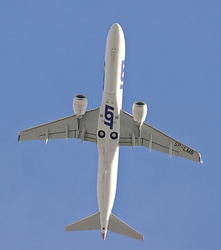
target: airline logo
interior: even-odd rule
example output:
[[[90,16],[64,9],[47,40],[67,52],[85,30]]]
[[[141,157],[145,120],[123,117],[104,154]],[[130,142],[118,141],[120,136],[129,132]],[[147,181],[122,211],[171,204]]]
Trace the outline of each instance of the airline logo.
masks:
[[[110,128],[110,130],[113,130],[114,119],[114,107],[111,106],[107,104],[105,104],[104,122],[104,124]],[[114,131],[112,131],[110,134],[110,138],[114,140],[116,140],[118,137],[118,133]],[[98,135],[100,138],[104,138],[106,135],[105,131],[104,130],[100,130],[98,131]]]
[[[105,107],[105,116],[104,114],[105,119],[104,124],[110,127],[111,131],[113,129],[114,115],[113,110],[114,112],[114,107],[110,106],[106,104]]]

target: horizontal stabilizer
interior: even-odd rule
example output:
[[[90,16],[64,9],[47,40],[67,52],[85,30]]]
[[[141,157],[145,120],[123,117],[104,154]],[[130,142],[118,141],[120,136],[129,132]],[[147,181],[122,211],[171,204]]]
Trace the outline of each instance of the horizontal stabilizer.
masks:
[[[108,230],[109,230],[116,233],[124,235],[130,237],[140,240],[144,240],[144,236],[131,227],[127,224],[114,215],[112,214],[111,213],[109,221],[109,225]]]
[[[96,213],[83,219],[76,222],[67,226],[66,229],[66,231],[74,231],[89,230],[93,230],[100,229],[100,212]]]

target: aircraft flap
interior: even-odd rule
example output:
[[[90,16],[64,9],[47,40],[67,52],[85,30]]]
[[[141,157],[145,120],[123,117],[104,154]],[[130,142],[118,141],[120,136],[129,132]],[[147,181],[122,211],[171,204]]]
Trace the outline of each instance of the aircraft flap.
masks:
[[[144,146],[150,148],[150,150],[154,149],[168,154],[171,156],[180,156],[197,162],[202,163],[202,161],[200,153],[186,145],[167,135],[153,127],[144,122],[141,128],[141,132],[133,119],[132,115],[126,112],[121,110],[120,116],[120,120],[121,124],[120,127],[120,135],[119,146],[133,146],[135,145],[140,146]]]

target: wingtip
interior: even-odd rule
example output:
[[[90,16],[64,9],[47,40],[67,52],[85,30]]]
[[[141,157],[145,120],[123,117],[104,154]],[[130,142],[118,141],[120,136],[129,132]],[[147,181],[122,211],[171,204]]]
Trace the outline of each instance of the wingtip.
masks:
[[[137,240],[144,241],[144,237],[141,233],[139,236],[139,237],[136,238]]]
[[[20,133],[18,136],[18,142],[20,142]]]
[[[199,154],[199,162],[200,164],[204,164],[204,162],[200,153]]]

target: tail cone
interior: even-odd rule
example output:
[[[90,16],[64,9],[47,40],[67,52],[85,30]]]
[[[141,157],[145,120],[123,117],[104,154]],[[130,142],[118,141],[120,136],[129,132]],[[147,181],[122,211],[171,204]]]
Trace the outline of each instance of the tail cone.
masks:
[[[103,240],[107,239],[106,238],[106,232],[105,232],[101,234],[103,235],[102,236]]]

